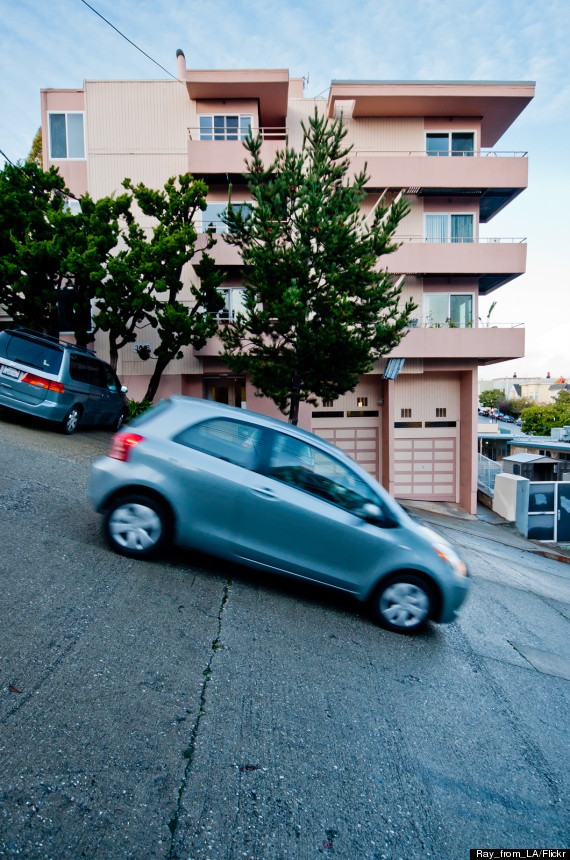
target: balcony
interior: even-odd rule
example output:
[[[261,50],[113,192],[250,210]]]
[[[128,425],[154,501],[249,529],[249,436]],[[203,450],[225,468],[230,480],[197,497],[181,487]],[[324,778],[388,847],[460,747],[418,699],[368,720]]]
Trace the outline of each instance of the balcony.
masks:
[[[491,326],[465,327],[412,327],[397,347],[390,353],[390,357],[399,358],[408,358],[435,359],[456,362],[466,359],[475,360],[481,364],[489,364],[524,357],[525,330],[522,324],[499,324]]]
[[[188,170],[195,177],[208,177],[209,182],[235,182],[240,180],[246,168],[245,161],[248,154],[243,145],[243,140],[236,137],[223,139],[200,139],[200,128],[189,128],[188,153]],[[284,149],[286,144],[286,129],[280,126],[253,129],[254,134],[260,134],[262,138],[261,159],[266,166],[272,163],[279,149]]]
[[[392,274],[411,274],[419,276],[432,275],[453,275],[477,277],[479,281],[479,293],[483,296],[526,271],[526,239],[489,238],[470,241],[434,242],[415,236],[401,236],[396,239],[403,243],[394,253],[381,258],[381,264]]]
[[[491,150],[483,150],[473,153],[460,153],[461,157],[429,157],[426,151],[382,151],[354,149],[351,153],[351,167],[356,173],[366,169],[369,180],[367,184],[367,190],[400,189],[405,188],[421,196],[447,196],[457,194],[480,197],[480,221],[485,223],[528,186],[528,161],[526,152],[502,152]]]

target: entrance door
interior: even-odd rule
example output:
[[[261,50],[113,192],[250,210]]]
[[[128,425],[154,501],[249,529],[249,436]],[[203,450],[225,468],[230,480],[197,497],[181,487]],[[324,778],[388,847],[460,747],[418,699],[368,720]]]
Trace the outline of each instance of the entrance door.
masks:
[[[204,377],[204,399],[211,400],[233,406],[246,408],[246,391],[245,378],[241,377]]]

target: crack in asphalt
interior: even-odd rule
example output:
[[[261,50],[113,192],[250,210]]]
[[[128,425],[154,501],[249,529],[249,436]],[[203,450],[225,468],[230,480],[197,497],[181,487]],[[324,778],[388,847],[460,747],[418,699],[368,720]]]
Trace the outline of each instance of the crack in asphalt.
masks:
[[[177,860],[177,855],[175,847],[175,842],[181,811],[183,797],[193,763],[196,743],[202,717],[205,713],[207,691],[212,671],[212,663],[216,652],[219,646],[222,627],[222,618],[225,606],[230,592],[231,580],[228,580],[224,588],[221,602],[217,617],[218,625],[216,636],[211,645],[211,654],[203,674],[204,678],[200,693],[198,713],[191,731],[189,744],[183,754],[187,762],[185,766],[179,791],[176,809],[168,825],[171,835],[170,846],[166,860]]]

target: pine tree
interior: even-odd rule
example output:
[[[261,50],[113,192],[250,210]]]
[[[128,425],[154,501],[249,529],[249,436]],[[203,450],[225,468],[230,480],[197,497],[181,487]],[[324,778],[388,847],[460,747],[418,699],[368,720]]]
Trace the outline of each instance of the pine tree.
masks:
[[[393,238],[396,227],[410,208],[403,198],[389,205],[380,202],[369,225],[360,209],[368,179],[365,172],[350,177],[349,148],[344,142],[347,132],[340,118],[331,123],[315,114],[304,128],[302,150],[283,149],[268,168],[261,162],[261,140],[250,138],[244,142],[249,155],[245,177],[252,199],[251,207],[233,206],[230,202],[224,219],[229,229],[224,239],[240,249],[243,263],[242,273],[246,312],[221,331],[225,359],[232,371],[250,373],[255,387],[270,399],[296,425],[300,401],[316,402],[315,398],[334,399],[355,387],[361,374],[369,372],[378,358],[392,350],[404,335],[414,305],[411,301],[400,307],[401,290],[379,265],[379,258],[399,247]]]

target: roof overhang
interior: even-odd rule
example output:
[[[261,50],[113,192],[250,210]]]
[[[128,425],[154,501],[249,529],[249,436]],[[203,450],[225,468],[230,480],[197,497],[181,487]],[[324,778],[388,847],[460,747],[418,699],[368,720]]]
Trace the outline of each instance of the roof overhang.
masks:
[[[186,81],[189,94],[193,100],[236,99],[255,99],[259,101],[260,123],[265,126],[283,126],[286,120],[289,88],[289,73],[287,69],[275,70],[186,70]]]
[[[471,116],[481,120],[481,146],[493,147],[535,95],[535,82],[493,82],[459,81],[441,82],[435,81],[413,82],[389,81],[336,81],[331,83],[328,102],[328,117],[335,116],[335,102],[352,102],[352,117],[396,117],[414,116],[418,117]]]

